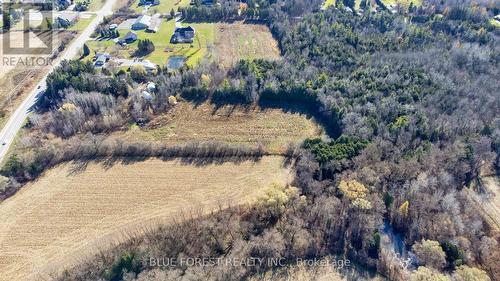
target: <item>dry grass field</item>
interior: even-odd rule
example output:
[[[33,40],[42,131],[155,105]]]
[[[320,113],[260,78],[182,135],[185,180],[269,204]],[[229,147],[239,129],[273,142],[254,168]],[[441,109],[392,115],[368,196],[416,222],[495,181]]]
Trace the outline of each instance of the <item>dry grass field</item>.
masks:
[[[0,204],[0,272],[0,280],[10,281],[37,280],[58,266],[69,265],[98,249],[104,247],[126,233],[130,234],[159,223],[165,223],[172,219],[178,219],[181,212],[188,213],[194,210],[209,211],[220,206],[233,205],[251,201],[262,194],[273,183],[285,184],[290,178],[290,170],[283,166],[283,157],[265,157],[257,162],[248,161],[240,163],[213,164],[201,166],[189,165],[176,161],[150,160],[126,164],[121,163],[107,168],[98,163],[90,163],[85,170],[74,173],[74,165],[68,164],[59,166],[48,171],[37,181],[28,185],[15,195]]]
[[[491,176],[483,178],[483,182],[487,190],[488,194],[483,199],[481,204],[483,208],[490,216],[492,221],[497,225],[498,231],[500,231],[500,179],[495,176]]]
[[[48,54],[42,54],[27,50],[25,54],[12,55],[4,51],[3,44],[0,44],[0,57],[1,61],[0,74],[0,129],[11,114],[23,100],[26,95],[47,72],[50,68],[51,61]],[[24,46],[23,41],[24,31],[10,31],[9,34],[0,34],[0,43],[4,40],[9,40],[11,48],[20,48]],[[59,45],[63,37],[69,36],[69,32],[47,32],[39,36],[42,37],[52,37],[52,43],[54,47]],[[33,33],[28,33],[30,47],[35,48],[40,48],[45,47],[44,43]]]
[[[256,108],[248,109],[237,106],[226,106],[219,108],[207,103],[197,106],[191,103],[181,102],[169,113],[159,117],[143,128],[132,126],[128,131],[115,133],[112,135],[131,141],[143,141],[162,142],[168,144],[180,144],[195,141],[217,141],[254,146],[259,143],[263,144],[270,152],[281,152],[285,150],[289,143],[297,143],[309,137],[320,136],[321,128],[311,119],[299,113],[286,113],[279,109],[264,109]]]
[[[240,59],[262,59],[275,60],[280,58],[280,53],[277,42],[272,36],[267,26],[260,25],[235,23],[233,24],[217,24],[216,28],[215,45],[215,58],[221,62],[224,66],[229,66]]]
[[[500,179],[495,176],[487,176],[482,178],[483,184],[486,189],[486,193],[479,193],[476,191],[469,189],[464,189],[464,190],[469,198],[476,203],[476,208],[493,232],[500,233]]]

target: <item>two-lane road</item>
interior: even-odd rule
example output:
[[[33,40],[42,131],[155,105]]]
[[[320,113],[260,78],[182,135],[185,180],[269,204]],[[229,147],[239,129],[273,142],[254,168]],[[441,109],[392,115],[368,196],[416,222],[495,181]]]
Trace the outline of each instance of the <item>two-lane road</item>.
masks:
[[[39,81],[29,95],[14,112],[0,132],[0,162],[2,162],[9,148],[12,144],[18,131],[21,129],[39,95],[45,91],[47,74]],[[52,72],[55,68],[59,66],[62,60],[74,58],[83,46],[85,42],[89,40],[96,27],[103,21],[104,17],[112,14],[114,5],[118,0],[107,0],[103,7],[98,11],[96,13],[96,17],[91,22],[66,48],[62,55],[59,56],[53,63],[48,73]]]

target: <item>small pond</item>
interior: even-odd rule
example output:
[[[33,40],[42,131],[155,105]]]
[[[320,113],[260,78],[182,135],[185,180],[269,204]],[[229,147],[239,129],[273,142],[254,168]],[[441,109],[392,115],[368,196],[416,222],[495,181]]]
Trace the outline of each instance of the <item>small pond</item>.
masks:
[[[167,64],[168,69],[171,70],[176,70],[182,67],[185,63],[185,57],[183,56],[173,56],[169,57]]]

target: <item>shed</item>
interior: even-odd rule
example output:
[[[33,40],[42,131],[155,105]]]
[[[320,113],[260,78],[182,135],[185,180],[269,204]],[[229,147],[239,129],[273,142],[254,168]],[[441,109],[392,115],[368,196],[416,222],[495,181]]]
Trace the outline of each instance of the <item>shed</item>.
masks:
[[[160,0],[140,0],[139,3],[140,6],[149,5],[153,6],[158,5],[160,4]]]
[[[128,44],[132,43],[138,39],[136,38],[138,38],[136,33],[131,31],[132,32],[128,32],[122,39],[122,42],[124,42]]]
[[[141,95],[143,96],[141,97],[148,101],[152,101],[153,100],[153,96],[147,91],[142,91]]]
[[[150,92],[155,92],[156,90],[156,86],[154,82],[149,82],[147,85],[147,90]]]

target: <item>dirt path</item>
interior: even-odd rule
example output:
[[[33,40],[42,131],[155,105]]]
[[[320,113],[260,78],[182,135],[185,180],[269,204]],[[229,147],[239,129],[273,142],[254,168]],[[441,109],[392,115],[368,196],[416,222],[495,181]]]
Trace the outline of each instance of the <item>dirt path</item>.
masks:
[[[73,165],[67,164],[51,169],[36,182],[25,187],[18,193],[0,204],[0,280],[50,280],[47,274],[56,268],[60,269],[62,265],[70,265],[98,249],[104,248],[119,237],[176,218],[182,212],[197,210],[209,211],[221,205],[233,205],[254,200],[273,182],[284,183],[289,180],[289,169],[282,167],[283,157],[265,157],[258,162],[247,161],[239,164],[228,163],[199,166],[182,164],[178,161],[149,160],[130,164],[117,164],[107,169],[100,164],[91,163],[83,172],[71,175]]]

